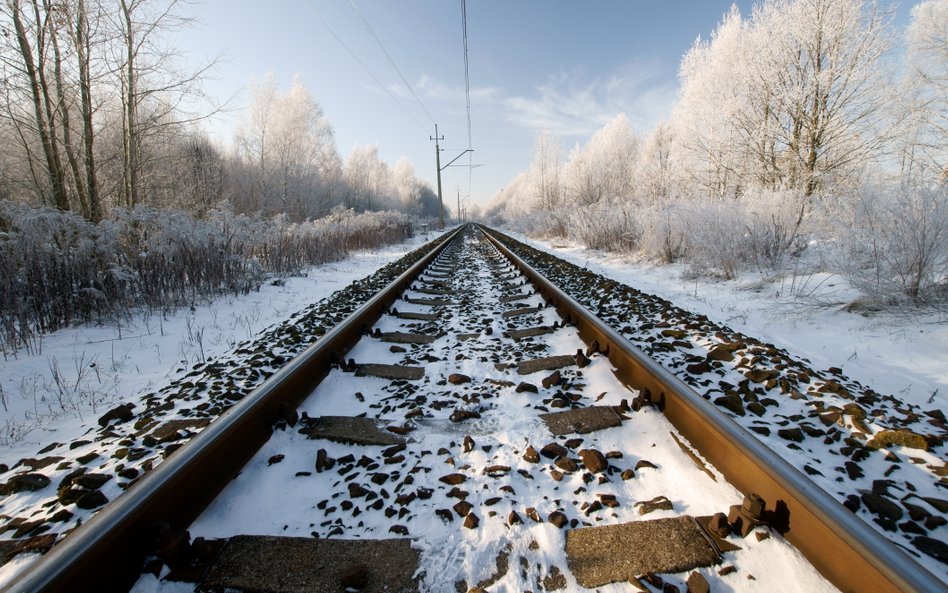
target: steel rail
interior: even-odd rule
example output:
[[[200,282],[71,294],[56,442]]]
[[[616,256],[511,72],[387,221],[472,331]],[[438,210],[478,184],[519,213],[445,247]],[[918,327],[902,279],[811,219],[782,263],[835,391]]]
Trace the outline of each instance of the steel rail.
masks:
[[[245,397],[89,521],[75,530],[4,588],[2,592],[37,593],[88,591],[127,591],[138,577],[149,549],[149,533],[157,522],[168,522],[174,530],[183,531],[234,477],[271,435],[274,423],[289,406],[294,409],[309,395],[330,370],[332,362],[349,350],[429,263],[453,241],[464,227],[459,227],[415,264]]]
[[[665,415],[682,435],[741,492],[758,494],[788,522],[779,530],[812,564],[820,573],[845,593],[945,593],[946,585],[897,546],[854,515],[807,477],[673,374],[633,345],[629,341],[544,277],[497,239],[493,231],[477,225],[484,234],[537,288],[542,297],[578,329],[580,337],[589,345],[596,343],[616,369],[616,375],[630,387],[649,390],[653,402],[661,406]]]

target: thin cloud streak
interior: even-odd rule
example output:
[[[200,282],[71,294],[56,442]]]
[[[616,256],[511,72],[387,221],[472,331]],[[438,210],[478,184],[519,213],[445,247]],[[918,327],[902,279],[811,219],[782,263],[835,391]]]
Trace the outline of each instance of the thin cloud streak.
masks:
[[[494,87],[473,87],[471,91],[476,110],[527,130],[536,131],[549,131],[566,138],[588,137],[620,113],[625,113],[634,127],[641,132],[645,132],[668,115],[677,95],[677,87],[673,85],[656,83],[658,68],[653,64],[631,64],[607,78],[597,78],[590,81],[582,70],[562,71],[550,76],[547,82],[537,87],[535,95],[521,96],[508,94],[505,89]],[[447,103],[464,102],[464,87],[446,85],[425,74],[415,86],[428,98]],[[407,93],[407,89],[391,87],[396,94]]]

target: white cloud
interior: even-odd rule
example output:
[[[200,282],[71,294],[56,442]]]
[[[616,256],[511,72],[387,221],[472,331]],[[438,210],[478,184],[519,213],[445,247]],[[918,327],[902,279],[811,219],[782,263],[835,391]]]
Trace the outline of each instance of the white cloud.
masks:
[[[551,77],[546,84],[537,87],[537,95],[530,97],[509,97],[504,101],[508,111],[506,116],[509,122],[531,129],[551,131],[565,137],[582,137],[590,135],[620,113],[625,113],[636,128],[643,132],[668,114],[678,91],[675,85],[659,82],[656,68],[652,64],[628,66],[608,77],[589,80],[583,71],[561,72]]]
[[[471,97],[481,113],[490,112],[495,118],[532,131],[548,130],[562,137],[587,137],[621,113],[625,113],[634,127],[644,133],[662,119],[667,117],[676,98],[677,85],[660,80],[660,68],[653,64],[631,64],[608,76],[590,79],[582,69],[558,72],[549,76],[545,83],[536,87],[535,93],[527,95],[514,95],[499,87],[476,87],[471,89]],[[465,101],[464,87],[445,84],[425,74],[415,86],[416,92],[425,99],[463,106]],[[402,85],[391,89],[400,96],[408,96],[408,89]]]

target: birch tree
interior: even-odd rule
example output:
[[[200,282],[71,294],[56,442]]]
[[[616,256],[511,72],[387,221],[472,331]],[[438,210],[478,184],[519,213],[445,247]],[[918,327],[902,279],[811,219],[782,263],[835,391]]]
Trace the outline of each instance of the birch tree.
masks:
[[[926,0],[913,8],[911,21],[907,31],[908,54],[906,80],[909,120],[905,129],[907,137],[903,169],[905,176],[914,177],[920,174],[925,177],[924,168],[943,181],[948,180],[948,0]]]

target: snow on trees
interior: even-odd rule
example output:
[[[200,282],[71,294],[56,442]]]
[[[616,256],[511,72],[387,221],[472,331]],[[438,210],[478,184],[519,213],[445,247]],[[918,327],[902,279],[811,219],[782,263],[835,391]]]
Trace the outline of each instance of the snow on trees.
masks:
[[[593,248],[640,251],[667,262],[686,258],[697,273],[733,277],[747,267],[779,271],[789,259],[812,249],[817,260],[835,262],[836,269],[865,291],[888,302],[923,301],[948,295],[948,109],[948,0],[924,0],[915,7],[906,33],[907,53],[900,65],[891,14],[872,0],[762,0],[746,18],[734,6],[706,40],[699,38],[681,59],[679,98],[668,121],[660,122],[639,141],[621,115],[562,158],[560,142],[551,130],[538,136],[529,167],[493,199],[487,215],[518,220],[527,232],[571,237]]]

